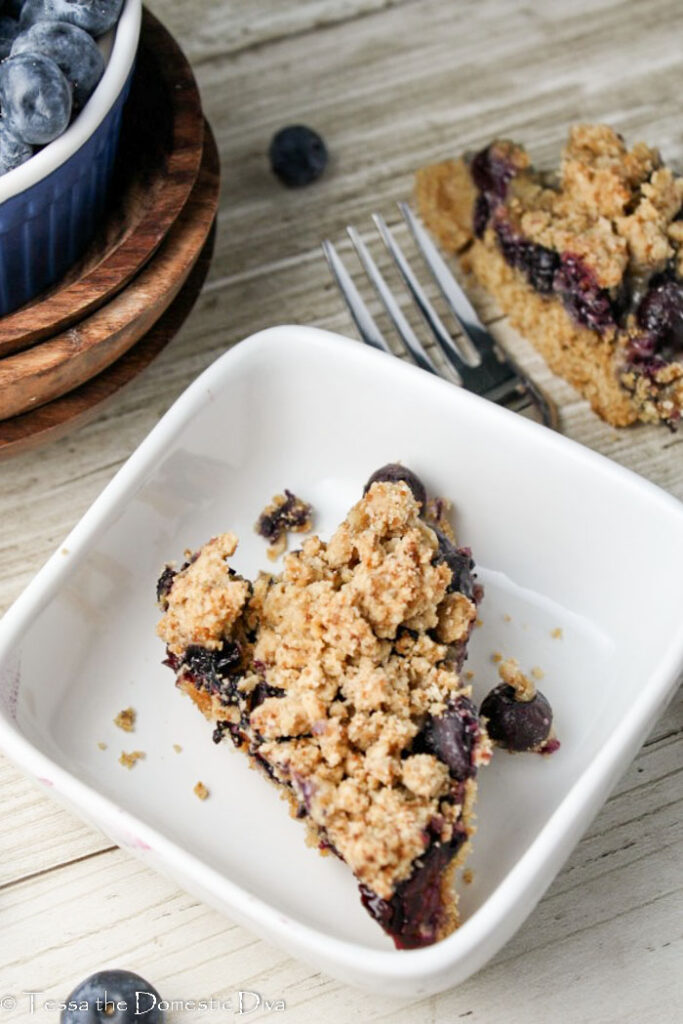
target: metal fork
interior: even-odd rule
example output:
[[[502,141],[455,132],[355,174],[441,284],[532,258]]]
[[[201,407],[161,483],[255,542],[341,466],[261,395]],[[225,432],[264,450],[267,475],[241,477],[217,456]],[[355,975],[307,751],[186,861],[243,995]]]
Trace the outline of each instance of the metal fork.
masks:
[[[481,322],[473,307],[424,228],[406,203],[398,203],[399,208],[422,256],[469,344],[458,346],[425,293],[403,252],[383,218],[375,213],[372,218],[406,285],[447,361],[450,372],[445,372],[435,363],[410,325],[362,239],[352,226],[347,231],[359,259],[376,290],[412,361],[425,370],[448,379],[483,397],[519,412],[530,410],[547,426],[557,430],[558,418],[556,407],[519,368],[508,354],[503,352]],[[394,354],[364,302],[332,242],[325,239],[322,249],[364,343],[390,354]]]

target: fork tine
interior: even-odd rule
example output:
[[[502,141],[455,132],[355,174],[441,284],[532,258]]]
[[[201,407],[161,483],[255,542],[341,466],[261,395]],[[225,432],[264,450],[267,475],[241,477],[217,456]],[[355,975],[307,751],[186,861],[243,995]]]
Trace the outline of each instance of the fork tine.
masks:
[[[480,362],[482,356],[467,332],[467,323],[474,323],[478,321],[478,317],[469,300],[455,278],[435,245],[407,203],[398,201],[398,206],[429,269],[463,332],[475,365]]]
[[[358,329],[362,339],[366,344],[392,355],[392,351],[362,299],[335,248],[331,241],[326,239],[322,244],[323,250],[331,271],[346,302],[351,315]]]
[[[359,258],[371,281],[378,293],[401,339],[416,363],[423,368],[438,375],[438,369],[423,347],[422,344],[404,315],[361,237],[352,226],[347,226],[347,232]]]
[[[373,214],[372,218],[384,242],[395,261],[403,279],[448,361],[455,367],[463,381],[468,374],[470,368],[458,352],[447,330],[412,271],[405,256],[395,240],[384,219],[379,214]]]
[[[509,356],[498,351],[490,334],[484,326],[466,294],[457,281],[435,245],[408,205],[400,201],[398,205],[409,227],[425,261],[462,330],[476,353],[476,365],[484,365],[496,372],[496,363],[506,362],[511,363]]]

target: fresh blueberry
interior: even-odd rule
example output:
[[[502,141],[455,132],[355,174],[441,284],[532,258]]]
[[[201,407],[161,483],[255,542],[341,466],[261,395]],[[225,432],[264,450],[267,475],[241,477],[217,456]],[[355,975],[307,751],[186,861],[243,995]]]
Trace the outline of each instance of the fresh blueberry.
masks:
[[[33,148],[15,135],[7,124],[4,118],[0,118],[0,176],[26,162],[33,155]]]
[[[75,25],[66,22],[48,21],[41,21],[33,24],[15,40],[11,50],[11,54],[24,53],[40,53],[54,60],[73,87],[73,101],[75,110],[81,109],[89,98],[104,73],[104,59],[97,45],[88,33]]]
[[[547,740],[551,729],[553,716],[551,706],[543,694],[538,690],[532,699],[527,701],[518,700],[515,689],[507,684],[503,683],[495,687],[485,698],[480,709],[481,716],[487,719],[487,730],[491,739],[504,748],[515,751],[523,751],[536,749]]]
[[[161,998],[155,988],[137,974],[124,970],[105,970],[92,975],[77,986],[65,1001],[66,1007],[61,1011],[60,1024],[136,1024],[143,1021],[147,1024],[163,1024],[164,1016],[159,1006]]]
[[[93,36],[98,37],[105,33],[115,25],[119,17],[123,4],[123,0],[25,0],[21,12],[21,27],[25,28],[38,21],[52,20],[73,23]]]
[[[0,18],[0,60],[5,59],[10,53],[13,43],[19,32],[19,24],[14,18],[3,15]]]
[[[9,127],[20,139],[31,145],[45,145],[60,135],[69,124],[72,106],[72,89],[56,62],[41,54],[22,53],[8,58],[0,64],[0,104]]]
[[[426,751],[433,754],[446,764],[452,777],[461,782],[477,773],[472,761],[472,751],[479,734],[479,722],[476,709],[470,700],[462,696],[450,702],[446,710],[442,715],[429,717],[423,729],[418,746],[424,746]]]
[[[391,483],[404,482],[408,485],[417,503],[424,509],[427,499],[426,490],[422,482],[416,474],[409,469],[397,463],[390,463],[380,468],[371,475],[365,485],[363,492],[365,495],[372,485],[377,482],[387,482]]]
[[[269,157],[273,173],[288,187],[299,187],[307,185],[319,178],[327,165],[328,155],[324,141],[314,130],[302,125],[292,125],[279,130],[272,138],[269,149]]]

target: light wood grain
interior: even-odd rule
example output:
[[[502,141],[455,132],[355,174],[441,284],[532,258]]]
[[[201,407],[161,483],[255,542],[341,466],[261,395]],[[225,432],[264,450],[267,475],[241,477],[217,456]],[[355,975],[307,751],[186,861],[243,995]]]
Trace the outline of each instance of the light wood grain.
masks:
[[[630,137],[659,143],[668,158],[683,161],[680,125],[682,6],[673,0],[583,0],[508,4],[498,0],[406,0],[308,0],[302,3],[157,0],[153,4],[192,58],[221,152],[224,177],[217,248],[209,282],[184,330],[157,362],[88,427],[52,446],[0,466],[0,609],[10,603],[180,391],[224,349],[255,329],[281,322],[313,323],[355,335],[318,250],[325,234],[339,241],[348,222],[370,237],[369,213],[376,209],[396,223],[394,202],[409,195],[414,167],[503,133],[522,139],[543,164],[554,161],[569,123],[579,118],[608,120]],[[683,699],[670,708],[547,894],[516,937],[485,970],[452,992],[414,1004],[375,999],[321,976],[226,921],[153,874],[46,799],[5,763],[0,777],[2,982],[7,991],[34,988],[62,997],[80,977],[106,964],[132,967],[149,977],[169,998],[234,995],[240,987],[287,1000],[286,1022],[448,1022],[600,1024],[674,1024],[680,1003],[681,823],[680,765],[683,748]],[[560,404],[564,432],[683,497],[683,436],[647,426],[618,432],[602,423],[564,382],[551,377],[538,356],[479,294],[474,297],[494,331]],[[322,130],[331,148],[332,164],[320,183],[300,193],[283,190],[268,172],[265,154],[273,131],[292,121],[307,121]],[[176,1013],[170,1024],[229,1020],[229,1015]],[[29,1019],[18,1010],[0,1021]],[[54,1024],[54,1014],[33,1019]]]

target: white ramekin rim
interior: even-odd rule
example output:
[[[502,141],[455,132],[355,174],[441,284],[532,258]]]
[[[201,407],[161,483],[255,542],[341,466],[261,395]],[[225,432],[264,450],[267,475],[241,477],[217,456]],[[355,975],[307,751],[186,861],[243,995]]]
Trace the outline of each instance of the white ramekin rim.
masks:
[[[68,160],[93,135],[114,105],[128,78],[136,55],[140,31],[142,8],[142,0],[126,0],[116,28],[114,41],[109,60],[102,78],[86,105],[63,134],[43,148],[24,164],[0,177],[0,204],[26,190],[45,178]]]

